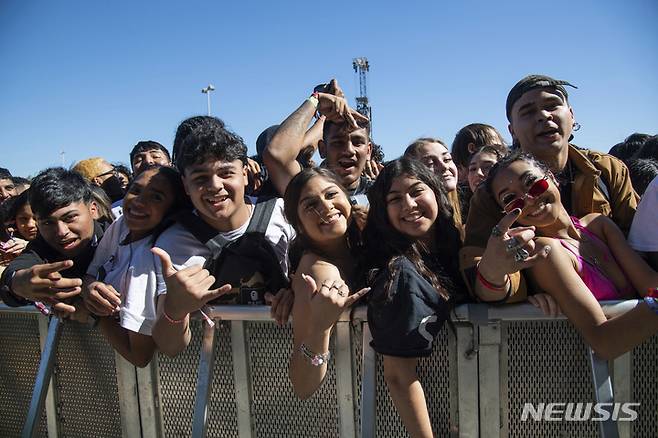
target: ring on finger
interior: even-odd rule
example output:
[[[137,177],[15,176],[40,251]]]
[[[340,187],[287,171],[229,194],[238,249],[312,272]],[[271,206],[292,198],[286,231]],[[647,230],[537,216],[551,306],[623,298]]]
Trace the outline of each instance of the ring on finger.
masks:
[[[491,235],[491,236],[495,237],[499,237],[503,235],[503,234],[499,226],[497,225],[496,225],[492,228]]]
[[[528,251],[522,248],[518,249],[517,249],[514,255],[514,259],[518,262],[522,262],[526,260],[529,256],[529,255]]]
[[[518,248],[520,245],[518,240],[516,237],[512,237],[505,241],[505,243],[507,252],[511,252]]]

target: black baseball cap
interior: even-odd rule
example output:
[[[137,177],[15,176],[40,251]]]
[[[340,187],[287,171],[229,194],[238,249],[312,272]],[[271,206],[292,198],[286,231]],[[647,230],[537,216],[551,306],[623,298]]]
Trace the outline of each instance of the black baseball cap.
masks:
[[[559,80],[543,75],[528,75],[516,83],[512,88],[508,94],[506,104],[506,114],[509,121],[511,121],[511,111],[514,104],[521,96],[527,92],[537,88],[550,87],[560,92],[568,101],[568,94],[564,86],[569,86],[576,89],[578,88],[567,81]]]

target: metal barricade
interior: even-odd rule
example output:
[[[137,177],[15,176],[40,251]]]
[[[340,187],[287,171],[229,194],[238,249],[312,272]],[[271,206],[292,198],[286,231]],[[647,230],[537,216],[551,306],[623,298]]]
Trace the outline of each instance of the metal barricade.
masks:
[[[195,319],[191,322],[192,342],[184,352],[172,359],[160,354],[146,369],[137,369],[113,353],[98,331],[77,323],[64,323],[53,367],[53,389],[45,397],[45,408],[29,418],[30,394],[41,386],[36,371],[39,366],[39,338],[47,351],[48,320],[29,308],[13,309],[0,305],[1,372],[0,399],[0,436],[18,436],[23,427],[29,425],[37,436],[133,436],[302,437],[394,437],[408,436],[390,399],[383,377],[381,362],[369,345],[370,338],[364,307],[342,315],[330,340],[333,353],[324,384],[308,401],[297,400],[288,377],[288,361],[292,346],[291,326],[277,327],[269,317],[269,307],[221,306],[210,308],[209,315],[218,322],[213,330]],[[435,339],[433,355],[420,361],[418,373],[423,385],[434,430],[437,436],[483,437],[548,436],[658,437],[658,336],[610,364],[596,360],[566,320],[543,317],[538,309],[528,305],[495,307],[468,305],[456,308],[452,328],[446,326]],[[615,402],[640,402],[638,421],[626,423],[520,421],[524,403],[609,401],[614,387]],[[636,301],[603,307],[607,314],[628,310]],[[48,381],[46,372],[41,383]]]

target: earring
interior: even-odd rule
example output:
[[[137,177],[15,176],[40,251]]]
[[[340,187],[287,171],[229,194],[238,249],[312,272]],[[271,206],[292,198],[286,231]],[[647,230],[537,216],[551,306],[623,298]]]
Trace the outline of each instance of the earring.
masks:
[[[578,122],[574,122],[573,127],[573,131],[577,131],[580,130],[581,126]]]

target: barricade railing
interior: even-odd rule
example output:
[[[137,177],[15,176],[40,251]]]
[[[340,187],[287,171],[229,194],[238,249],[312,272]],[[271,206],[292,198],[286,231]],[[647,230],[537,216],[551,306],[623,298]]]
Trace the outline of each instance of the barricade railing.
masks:
[[[9,308],[0,304],[0,329],[11,333],[12,321],[28,320],[39,327],[42,353],[40,362],[33,357],[23,365],[37,371],[32,388],[21,386],[2,388],[1,403],[10,397],[25,402],[27,392],[32,391],[31,402],[23,405],[22,436],[76,435],[72,432],[93,426],[96,436],[265,436],[401,436],[405,433],[385,387],[381,363],[369,344],[371,339],[363,306],[342,314],[332,336],[333,355],[324,384],[309,401],[296,400],[287,377],[287,364],[292,345],[291,328],[273,325],[267,306],[218,306],[206,308],[209,316],[219,322],[214,329],[196,320],[192,323],[194,335],[191,346],[176,359],[160,355],[146,369],[137,369],[103,345],[98,332],[78,323],[61,323],[54,318],[49,321],[29,308]],[[657,436],[658,380],[638,382],[646,376],[658,376],[658,337],[615,360],[610,371],[608,362],[597,359],[563,318],[545,317],[540,310],[527,304],[492,307],[476,303],[455,308],[452,328],[444,328],[435,343],[433,356],[420,361],[419,370],[437,436],[483,437],[546,436],[599,436],[604,437]],[[554,422],[520,421],[520,406],[524,403],[642,401],[640,417],[634,424],[609,421]],[[82,388],[63,387],[56,382],[66,379],[67,369],[60,361],[74,357],[75,369],[97,365],[115,380],[114,385],[94,374],[80,378]],[[18,436],[19,410],[11,410],[0,404],[3,436]],[[20,338],[14,337],[3,343],[0,359],[4,369],[13,370],[21,358],[10,352]],[[637,305],[637,301],[603,303],[604,312],[610,316],[622,313]],[[72,411],[103,405],[105,409],[74,416]],[[91,383],[102,385],[101,391],[83,392]],[[93,346],[80,341],[87,336],[95,338]],[[83,399],[90,396],[102,399],[99,403]],[[87,419],[87,425],[76,425],[80,417]],[[95,415],[108,417],[99,425]]]

